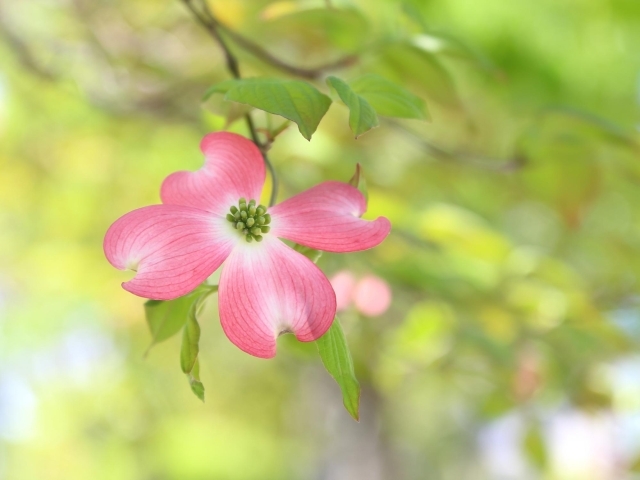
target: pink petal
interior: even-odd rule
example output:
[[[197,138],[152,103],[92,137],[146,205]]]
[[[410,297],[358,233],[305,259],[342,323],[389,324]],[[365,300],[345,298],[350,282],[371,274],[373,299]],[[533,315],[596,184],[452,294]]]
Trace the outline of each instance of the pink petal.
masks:
[[[380,315],[387,311],[391,303],[392,296],[390,287],[385,281],[378,277],[373,275],[367,275],[361,279],[355,287],[354,296],[354,301],[357,309],[363,314],[371,317]]]
[[[384,217],[380,217],[374,221],[369,221],[359,218],[366,210],[366,203],[364,197],[355,187],[341,182],[329,181],[318,185],[295,196],[269,209],[272,219],[271,230],[275,235],[312,248],[332,252],[350,252],[364,250],[380,244],[389,233],[391,228],[390,222]]]
[[[254,199],[259,202],[261,192],[265,179],[265,167],[261,153],[253,142],[239,135],[227,132],[217,132],[206,135],[201,142],[200,147],[206,158],[205,166],[195,172],[183,171],[174,173],[167,177],[161,186],[161,197],[164,204],[191,206],[224,215],[231,205],[236,205],[242,196],[248,201]]]
[[[104,241],[104,251],[109,262],[118,269],[131,269],[137,271],[135,278],[123,284],[123,288],[141,297],[162,300],[174,299],[191,291],[201,283],[219,267],[229,254],[234,246],[241,238],[232,229],[231,224],[223,218],[214,216],[207,212],[189,207],[170,205],[154,205],[135,210],[121,217],[113,223],[107,232]]]
[[[276,339],[282,332],[293,332],[300,341],[314,341],[323,335],[332,324],[336,311],[336,298],[328,279],[308,258],[290,248],[272,235],[267,235],[261,243],[239,243],[229,257],[223,268],[219,285],[219,308],[222,327],[229,339],[242,350],[257,357],[270,358],[276,354]]]
[[[343,270],[332,276],[330,282],[336,295],[337,311],[342,311],[348,308],[352,301],[353,291],[356,284],[356,280],[353,274],[347,270]]]

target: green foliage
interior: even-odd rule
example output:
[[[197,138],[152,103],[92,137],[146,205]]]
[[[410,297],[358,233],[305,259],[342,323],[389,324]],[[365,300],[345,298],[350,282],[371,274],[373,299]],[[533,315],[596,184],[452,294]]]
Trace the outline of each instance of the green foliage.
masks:
[[[368,74],[358,78],[351,82],[351,86],[354,92],[368,101],[379,115],[402,118],[426,120],[430,118],[424,101],[401,86],[385,79],[379,75],[373,74]]]
[[[447,107],[458,109],[462,109],[462,103],[459,97],[455,83],[451,75],[440,59],[432,53],[416,46],[409,42],[395,42],[381,48],[378,53],[378,62],[372,65],[372,70],[384,77],[391,79],[396,83],[407,86],[420,93]]]
[[[310,259],[313,263],[317,263],[321,257],[323,252],[319,250],[313,249],[309,247],[297,244],[292,248],[298,252]]]
[[[424,101],[410,92],[406,89],[375,74],[367,74],[354,80],[349,84],[336,77],[330,76],[327,80],[328,85],[336,90],[340,98],[350,110],[349,124],[351,129],[357,137],[378,126],[377,114],[392,117],[426,120],[430,118]]]
[[[337,317],[330,328],[316,343],[321,358],[324,365],[327,370],[337,382],[342,392],[344,406],[352,417],[358,422],[359,418],[360,386],[355,376],[353,362],[346,340],[343,330]]]
[[[356,138],[379,125],[378,119],[375,110],[363,96],[356,94],[348,84],[336,77],[330,76],[327,80],[327,84],[337,92],[340,98],[350,110],[349,125],[351,129],[355,134]]]
[[[547,454],[541,430],[538,425],[534,424],[529,427],[526,433],[523,440],[524,445],[523,446],[526,453],[531,462],[539,468],[544,468],[547,463]]]
[[[199,345],[201,332],[197,317],[208,295],[218,290],[217,287],[212,287],[200,294],[192,304],[189,313],[188,319],[183,329],[183,335],[180,354],[180,365],[182,370],[187,376],[192,391],[200,400],[204,401],[204,384],[200,381],[199,370],[199,353],[200,349]]]
[[[499,72],[497,67],[493,61],[477,47],[461,38],[446,32],[439,31],[430,27],[424,19],[421,13],[417,7],[406,1],[403,5],[403,10],[421,29],[422,33],[413,37],[411,43],[416,47],[427,52],[434,54],[439,54],[466,61],[491,74],[498,74]]]
[[[193,292],[177,299],[168,301],[148,300],[144,305],[145,315],[152,337],[152,346],[169,338],[178,333],[189,317],[189,314],[197,297],[197,293]]]
[[[205,95],[205,100],[215,93],[224,93],[224,99],[248,105],[282,117],[297,123],[300,133],[309,141],[332,102],[330,98],[320,92],[310,84],[299,80],[289,80],[262,78],[252,78],[239,80],[230,80],[214,86],[209,89]]]
[[[183,333],[182,344],[180,354],[180,363],[183,373],[187,374],[191,373],[198,358],[199,352],[200,328],[196,316],[198,300],[192,306],[189,315],[189,317],[183,329]]]
[[[192,391],[200,400],[204,402],[205,398],[205,389],[203,384],[200,380],[199,369],[199,360],[197,356],[191,371],[188,376],[189,385]]]
[[[361,192],[365,199],[367,203],[369,198],[366,180],[362,172],[362,168],[359,162],[356,166],[356,170],[354,174],[349,181],[349,184],[357,188]]]

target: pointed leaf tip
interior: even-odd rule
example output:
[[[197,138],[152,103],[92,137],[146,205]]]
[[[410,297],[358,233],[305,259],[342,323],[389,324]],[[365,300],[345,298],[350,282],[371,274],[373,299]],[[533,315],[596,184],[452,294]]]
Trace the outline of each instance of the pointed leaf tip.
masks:
[[[198,287],[196,290],[182,297],[170,301],[150,300],[144,303],[145,316],[152,338],[152,342],[150,347],[171,337],[177,333],[181,329],[188,319],[191,308],[196,299],[198,294],[202,292],[202,287]]]
[[[197,357],[191,371],[187,376],[191,390],[203,403],[205,400],[205,389],[203,384],[200,380],[199,371],[199,360]]]
[[[425,101],[412,93],[404,87],[381,76],[376,74],[371,73],[362,76],[352,81],[350,85],[354,93],[368,101],[378,115],[402,118],[423,120],[430,121],[430,116]]]
[[[352,417],[357,421],[359,421],[360,386],[355,376],[353,362],[345,336],[337,317],[330,328],[316,343],[319,354],[326,369],[336,381],[341,389],[345,408]]]
[[[350,112],[349,119],[349,125],[354,134],[356,139],[363,134],[374,128],[378,127],[379,123],[377,115],[374,109],[365,98],[355,93],[351,87],[345,81],[333,76],[327,77],[327,84],[337,93],[341,100],[348,108]]]
[[[309,141],[332,103],[330,98],[308,83],[300,80],[287,80],[264,78],[249,78],[223,82],[210,88],[205,96],[207,98],[215,93],[224,93],[224,99],[253,107],[285,118],[296,123],[300,132]]]
[[[356,165],[356,170],[354,174],[351,178],[348,183],[353,186],[357,188],[362,194],[364,197],[368,205],[368,193],[366,181],[362,172],[362,168],[359,162]]]

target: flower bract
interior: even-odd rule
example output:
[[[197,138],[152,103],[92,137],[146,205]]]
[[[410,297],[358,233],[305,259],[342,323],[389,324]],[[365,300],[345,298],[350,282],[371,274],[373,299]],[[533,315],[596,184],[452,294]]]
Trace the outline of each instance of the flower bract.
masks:
[[[219,315],[224,332],[233,343],[246,353],[267,359],[275,355],[277,336],[290,331],[301,341],[313,341],[323,335],[332,324],[336,311],[336,296],[326,276],[312,261],[283,242],[281,238],[315,249],[331,252],[352,252],[368,249],[381,243],[390,231],[390,223],[384,216],[371,221],[360,218],[366,208],[365,199],[356,188],[345,183],[333,181],[324,182],[272,207],[258,204],[266,176],[262,153],[252,142],[241,136],[226,131],[206,135],[200,144],[206,163],[199,170],[173,173],[163,181],[160,194],[162,203],[137,209],[117,219],[107,231],[104,242],[105,256],[115,268],[135,270],[135,278],[123,283],[123,288],[138,296],[159,300],[170,300],[189,293],[222,266],[219,288]]]

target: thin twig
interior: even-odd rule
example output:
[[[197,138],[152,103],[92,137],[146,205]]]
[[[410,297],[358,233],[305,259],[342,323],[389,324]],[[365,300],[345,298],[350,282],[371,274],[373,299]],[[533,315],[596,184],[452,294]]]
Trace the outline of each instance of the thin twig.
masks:
[[[233,77],[238,80],[242,77],[237,59],[231,51],[224,39],[220,34],[220,24],[208,7],[205,1],[200,1],[202,10],[201,12],[193,5],[192,0],[181,0],[196,19],[211,35],[223,51],[227,68]],[[276,202],[278,190],[278,182],[275,170],[266,153],[269,146],[262,143],[259,138],[250,111],[244,117],[248,129],[252,139],[256,146],[260,149],[265,164],[270,173],[272,180],[272,188],[269,202],[269,206],[273,206]]]
[[[311,68],[306,68],[292,65],[276,57],[257,44],[236,32],[222,25],[218,24],[219,28],[240,47],[266,63],[292,75],[312,80],[318,79],[327,71],[334,70],[347,67],[352,65],[358,61],[358,56],[354,55],[349,55],[332,62]]]
[[[38,62],[33,53],[24,41],[15,34],[8,25],[8,22],[2,21],[4,13],[0,10],[0,38],[3,38],[15,54],[17,59],[24,68],[42,79],[49,81],[54,81],[58,79],[58,73],[45,67]]]
[[[256,43],[238,33],[222,24],[212,13],[205,1],[203,1],[203,12],[210,27],[216,31],[221,30],[241,48],[263,61],[281,70],[293,75],[312,80],[316,79],[322,76],[325,71],[347,67],[357,62],[358,58],[356,55],[350,55],[329,63],[313,68],[306,68],[293,65],[273,55]]]
[[[525,166],[526,160],[522,155],[515,155],[513,158],[505,160],[492,158],[478,155],[459,152],[453,152],[442,147],[434,144],[423,138],[415,132],[403,126],[396,122],[388,120],[387,123],[394,128],[404,133],[409,136],[423,147],[430,155],[441,160],[450,161],[472,166],[483,169],[499,172],[511,172],[519,170]]]

